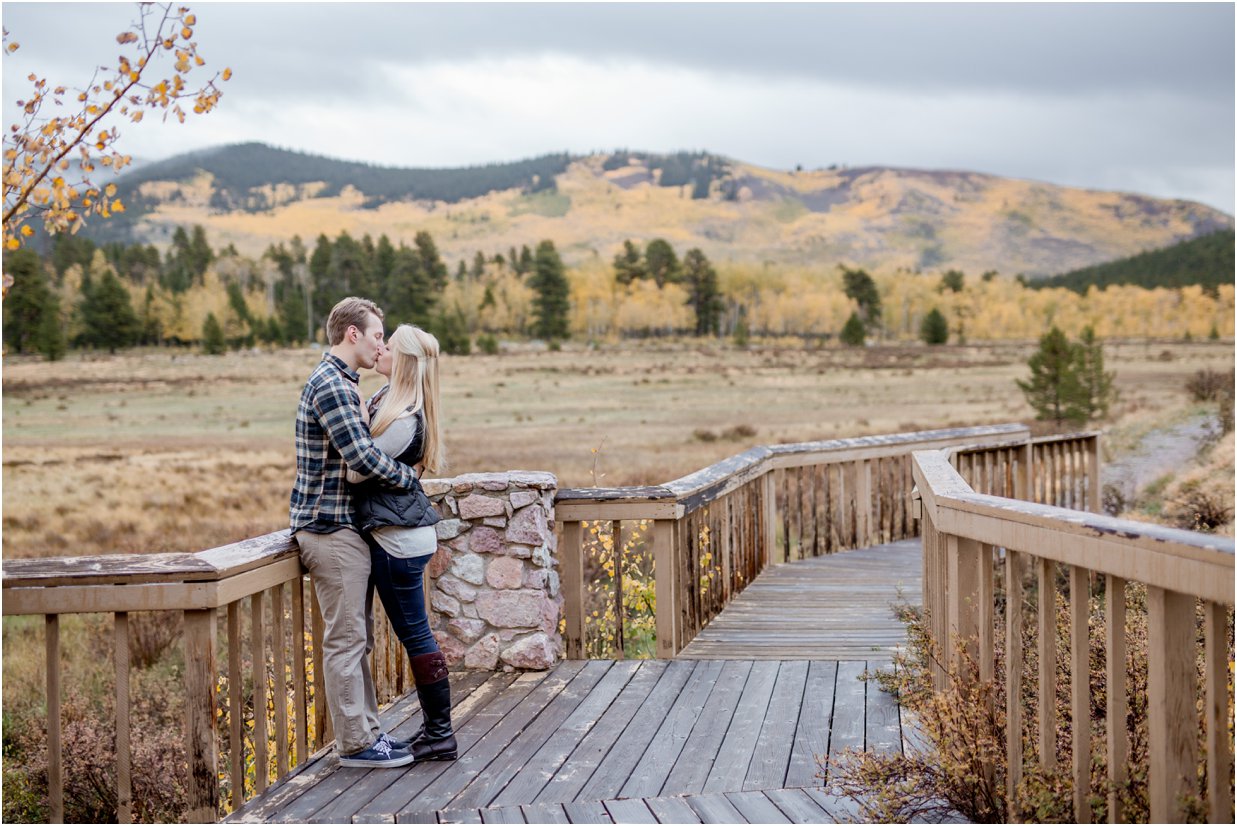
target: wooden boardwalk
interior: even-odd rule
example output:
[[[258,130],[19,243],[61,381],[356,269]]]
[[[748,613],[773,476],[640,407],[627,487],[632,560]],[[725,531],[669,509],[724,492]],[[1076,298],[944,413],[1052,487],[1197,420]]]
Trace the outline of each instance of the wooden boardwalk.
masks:
[[[905,734],[897,701],[860,677],[868,665],[885,665],[902,632],[888,612],[900,584],[904,598],[918,602],[918,541],[781,565],[762,574],[677,660],[565,661],[546,673],[459,672],[451,674],[460,760],[381,770],[339,768],[334,752],[323,751],[228,818],[240,822],[732,823],[830,822],[854,814],[854,804],[824,794],[817,757],[853,748],[885,752],[903,750]],[[412,733],[421,719],[414,695],[383,711],[384,726],[398,737]],[[856,634],[861,642],[846,644],[830,637]]]
[[[900,600],[916,606],[921,604],[922,553],[920,540],[916,538],[774,566],[763,572],[678,654],[680,658],[887,660],[905,640],[905,626],[895,618],[890,606]]]

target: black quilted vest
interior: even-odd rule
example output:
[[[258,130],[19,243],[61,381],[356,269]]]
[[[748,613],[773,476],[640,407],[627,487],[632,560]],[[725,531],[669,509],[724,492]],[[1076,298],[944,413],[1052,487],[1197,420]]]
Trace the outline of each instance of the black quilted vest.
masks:
[[[376,528],[394,526],[413,528],[430,526],[441,520],[424,491],[418,479],[411,490],[396,490],[388,487],[379,480],[370,479],[352,487],[353,500],[356,511],[356,526],[363,531],[371,531]],[[420,410],[416,415],[417,422],[414,436],[408,448],[394,459],[411,467],[421,461],[424,451],[424,420]]]

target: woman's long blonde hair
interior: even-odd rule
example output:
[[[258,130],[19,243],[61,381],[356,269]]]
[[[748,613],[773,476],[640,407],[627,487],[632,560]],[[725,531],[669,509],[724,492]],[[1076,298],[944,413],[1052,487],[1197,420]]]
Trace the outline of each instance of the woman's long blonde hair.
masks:
[[[439,375],[438,371],[439,343],[433,335],[417,327],[405,324],[399,326],[389,338],[387,345],[392,352],[390,387],[383,399],[371,425],[372,435],[379,435],[407,410],[423,411],[425,430],[422,463],[427,471],[438,472],[446,467],[446,459],[439,418]]]

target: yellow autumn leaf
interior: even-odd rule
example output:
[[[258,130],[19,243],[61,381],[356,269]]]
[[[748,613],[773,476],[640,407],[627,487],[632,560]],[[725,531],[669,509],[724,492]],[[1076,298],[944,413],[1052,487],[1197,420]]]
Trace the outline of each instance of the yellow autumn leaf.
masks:
[[[105,193],[109,198],[115,196],[117,189],[114,183],[108,183],[105,188]]]
[[[21,228],[21,234],[26,237],[30,237],[34,235],[34,231],[32,227],[28,225],[23,225]]]
[[[120,44],[125,44],[135,42],[138,40],[137,34],[131,31],[127,31],[117,35],[116,41]]]
[[[232,75],[232,70],[229,68],[225,68],[222,74],[222,78],[224,81],[228,81]]]
[[[11,238],[6,241],[6,248],[10,250],[15,250],[19,249],[21,245],[20,241],[16,238]]]
[[[117,213],[121,213],[125,211],[124,205],[119,199],[112,201],[110,207],[112,212]]]
[[[193,33],[191,29],[187,26],[182,28],[181,35],[183,39],[187,40],[191,38]]]
[[[188,14],[184,19],[185,25],[190,26],[195,25],[196,21],[196,16],[192,14]]]

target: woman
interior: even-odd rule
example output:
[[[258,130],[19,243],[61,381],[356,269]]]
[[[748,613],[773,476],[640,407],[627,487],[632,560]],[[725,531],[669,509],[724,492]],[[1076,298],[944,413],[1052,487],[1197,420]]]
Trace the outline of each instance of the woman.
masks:
[[[424,571],[438,545],[434,524],[440,520],[418,482],[412,491],[395,490],[349,471],[359,528],[370,540],[372,580],[395,631],[409,655],[423,715],[423,726],[408,746],[416,761],[456,759],[457,749],[450,718],[451,700],[446,662],[430,629],[424,598]],[[389,382],[372,397],[367,406],[374,443],[382,451],[421,472],[437,472],[446,466],[439,416],[438,341],[431,334],[411,325],[400,325],[391,336],[376,363],[377,372],[387,377]]]

